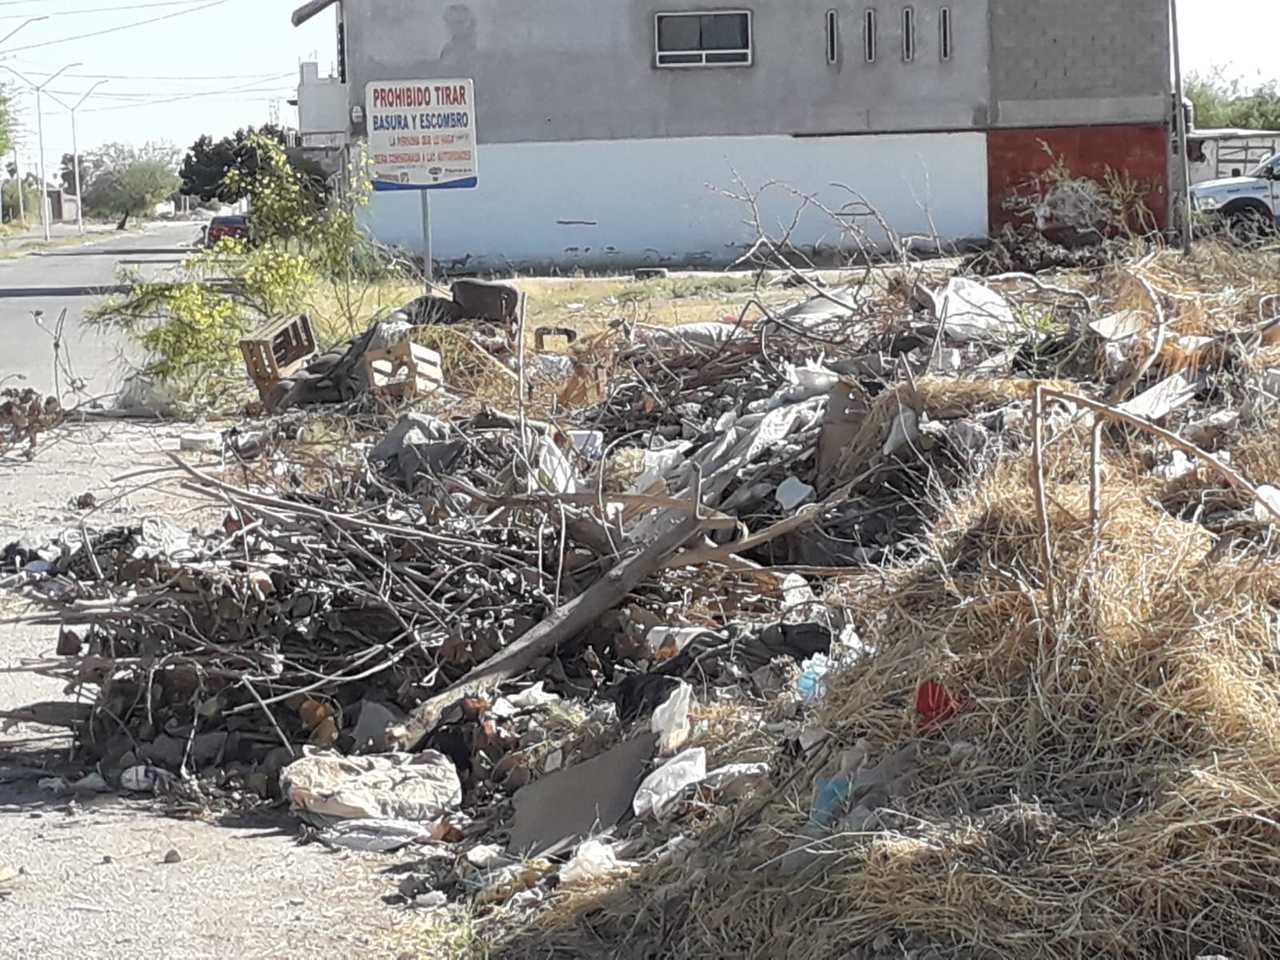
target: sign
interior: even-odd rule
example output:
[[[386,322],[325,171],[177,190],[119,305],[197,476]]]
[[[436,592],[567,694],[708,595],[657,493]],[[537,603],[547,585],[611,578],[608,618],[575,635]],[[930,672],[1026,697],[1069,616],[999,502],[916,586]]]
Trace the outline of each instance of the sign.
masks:
[[[378,191],[472,188],[477,186],[477,144],[473,82],[469,79],[374,81],[366,87],[366,115],[373,188]]]

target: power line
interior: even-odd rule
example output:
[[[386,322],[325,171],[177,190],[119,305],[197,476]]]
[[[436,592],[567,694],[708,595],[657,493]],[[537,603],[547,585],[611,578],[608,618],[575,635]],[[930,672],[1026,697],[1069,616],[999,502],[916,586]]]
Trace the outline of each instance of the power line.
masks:
[[[256,82],[218,90],[179,95],[144,102],[86,109],[80,112],[104,112],[165,104],[203,97],[233,94],[266,93],[275,93],[278,88],[257,88]]]
[[[255,87],[249,89],[201,91],[183,95],[159,97],[144,95],[131,96],[127,95],[117,95],[109,99],[126,100],[120,107],[174,102],[180,100],[195,99],[213,96],[228,95],[238,92],[247,93],[262,93],[285,94],[292,92],[292,88],[283,88],[276,86]],[[95,94],[94,99],[108,99],[108,96]],[[90,108],[94,110],[99,110],[107,108]],[[74,96],[69,93],[65,96]]]
[[[54,11],[41,15],[49,18],[67,15],[75,15],[125,11],[163,7],[182,6],[191,6],[203,0],[157,0],[157,2],[151,2],[103,7],[84,8],[61,11]],[[0,15],[0,20],[10,20],[23,19],[30,14],[24,13]]]
[[[56,45],[118,32],[129,29],[168,20],[213,8],[229,2],[229,0],[211,0],[213,1],[191,9],[186,9],[140,21],[124,24],[87,33],[20,47],[9,48],[5,53],[14,53]]]
[[[156,81],[224,81],[235,80],[270,79],[287,75],[294,75],[292,70],[288,74],[274,73],[195,75],[187,76],[153,75],[93,74],[74,72],[63,73],[64,77],[78,79],[89,79]],[[34,76],[51,76],[53,71],[31,67],[24,67],[25,71]]]
[[[169,97],[169,93],[160,94],[152,93],[107,91],[94,93],[95,98],[102,99],[154,99],[158,97]],[[253,76],[244,86],[248,87],[266,84],[270,81],[277,81],[292,76],[292,71],[288,72]],[[79,96],[81,91],[57,90],[48,91],[56,96],[72,97]],[[188,96],[200,96],[211,91],[183,91],[181,95]],[[281,84],[271,84],[272,89],[279,88]],[[236,78],[228,77],[214,79],[230,80]]]

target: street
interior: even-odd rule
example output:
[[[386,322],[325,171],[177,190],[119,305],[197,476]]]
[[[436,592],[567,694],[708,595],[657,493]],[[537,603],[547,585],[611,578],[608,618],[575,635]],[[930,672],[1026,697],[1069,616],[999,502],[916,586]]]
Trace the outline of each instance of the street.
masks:
[[[62,308],[68,310],[64,342],[75,374],[85,380],[91,397],[116,390],[130,360],[140,359],[119,338],[106,336],[85,327],[84,316],[110,294],[123,292],[121,270],[138,270],[149,280],[178,264],[187,255],[200,227],[192,222],[147,224],[142,231],[106,234],[78,246],[51,249],[0,262],[0,328],[3,332],[6,356],[0,362],[0,381],[15,374],[25,379],[19,382],[46,393],[53,389],[53,354],[51,333]],[[43,311],[43,330],[35,321],[34,312]]]
[[[283,811],[217,823],[198,818],[170,819],[148,799],[49,788],[60,773],[83,774],[67,762],[71,745],[66,729],[0,718],[0,870],[22,871],[0,885],[0,960],[52,957],[112,958],[129,955],[194,958],[298,956],[298,951],[345,957],[383,956],[376,937],[395,922],[380,900],[396,882],[382,875],[386,859],[296,845],[296,823]],[[98,529],[161,515],[179,525],[197,522],[188,501],[168,490],[112,485],[111,478],[142,468],[163,466],[189,425],[105,420],[72,425],[44,438],[30,463],[22,455],[0,457],[0,483],[7,492],[0,514],[0,547],[16,538],[42,540],[85,524]],[[75,371],[90,381],[90,394],[106,393],[124,373],[121,341],[102,338],[82,325],[84,314],[118,286],[120,268],[139,267],[152,278],[188,255],[196,224],[149,225],[145,230],[0,263],[0,316],[7,356],[0,362],[0,379],[17,372],[40,391],[52,387],[50,338],[34,322],[31,311],[43,309],[49,328],[63,306],[68,309],[67,338]],[[0,713],[61,696],[62,682],[28,672],[24,667],[53,655],[57,628],[0,622]],[[0,620],[32,610],[14,595],[0,596]],[[98,504],[85,510],[75,501],[88,492]]]

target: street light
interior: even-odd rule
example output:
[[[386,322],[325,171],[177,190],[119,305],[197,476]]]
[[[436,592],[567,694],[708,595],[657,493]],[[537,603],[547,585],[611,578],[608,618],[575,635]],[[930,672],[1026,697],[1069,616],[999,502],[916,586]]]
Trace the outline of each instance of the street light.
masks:
[[[38,134],[38,163],[41,193],[41,209],[44,241],[48,242],[51,238],[49,220],[47,185],[45,166],[41,97],[43,89],[64,72],[75,67],[83,66],[81,62],[73,62],[62,67],[51,75],[42,83],[38,85],[16,70],[0,62],[0,67],[11,72],[35,91]]]
[[[8,40],[25,27],[32,23],[42,21],[49,18],[46,14],[41,16],[33,17],[28,19],[5,35],[4,37],[0,37],[0,45]]]
[[[105,78],[96,82],[78,99],[74,105],[69,106],[50,92],[49,96],[70,112],[71,119],[73,146],[73,164],[76,201],[78,234],[84,235],[83,214],[83,199],[77,135],[76,113],[79,108],[97,88],[108,82]]]
[[[20,167],[18,163],[17,147],[15,143],[14,147],[15,183],[19,213],[19,220],[24,230],[26,225],[23,201],[21,174]],[[0,39],[0,44],[4,43],[25,27],[33,23],[48,19],[47,15],[28,18]]]

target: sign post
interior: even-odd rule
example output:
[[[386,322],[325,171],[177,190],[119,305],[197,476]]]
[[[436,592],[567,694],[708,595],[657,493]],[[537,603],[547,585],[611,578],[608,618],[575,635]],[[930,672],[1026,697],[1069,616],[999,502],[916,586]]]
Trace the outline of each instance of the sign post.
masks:
[[[478,184],[477,145],[473,80],[466,79],[370,81],[366,89],[366,112],[373,190],[380,191],[420,190],[426,278],[429,286],[433,271],[429,193],[433,190],[475,188]]]

